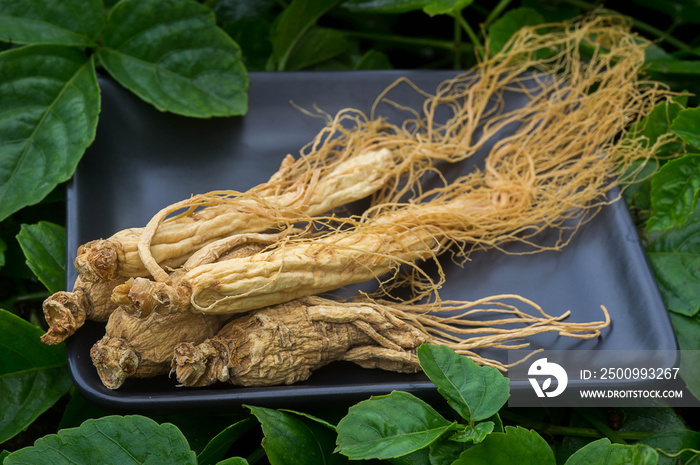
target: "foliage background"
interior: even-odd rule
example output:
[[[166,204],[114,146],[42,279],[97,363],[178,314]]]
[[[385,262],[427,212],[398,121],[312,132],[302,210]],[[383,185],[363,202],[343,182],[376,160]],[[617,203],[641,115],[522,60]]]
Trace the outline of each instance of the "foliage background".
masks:
[[[213,95],[225,95],[227,107],[219,108],[207,103],[181,108],[152,90],[142,75],[131,83],[120,68],[127,65],[113,55],[120,31],[97,31],[94,38],[80,39],[60,47],[44,44],[56,39],[24,40],[12,26],[14,19],[32,10],[28,1],[0,0],[0,110],[11,115],[9,97],[2,93],[14,74],[28,71],[8,66],[26,44],[39,43],[45,53],[54,57],[64,53],[66,45],[80,51],[77,60],[98,74],[111,74],[126,87],[162,110],[198,117],[242,114],[248,71],[403,69],[466,69],[475,63],[475,56],[486,46],[497,49],[522,25],[570,19],[592,11],[626,16],[638,33],[656,44],[649,50],[646,68],[648,75],[690,95],[687,102],[666,108],[651,117],[650,138],[671,130],[680,140],[667,148],[668,154],[683,155],[676,163],[647,168],[657,171],[656,180],[628,190],[627,198],[663,293],[681,348],[700,350],[700,215],[696,208],[700,183],[700,114],[697,106],[700,93],[700,4],[699,0],[589,2],[581,0],[291,0],[204,0],[142,1],[141,5],[163,8],[180,5],[192,22],[185,28],[167,30],[162,40],[187,41],[184,30],[197,30],[208,45],[215,44],[228,58],[219,66],[220,78],[208,90]],[[1,437],[0,450],[13,451],[32,445],[37,438],[111,414],[87,403],[71,386],[60,347],[28,358],[16,355],[36,351],[32,343],[42,331],[41,301],[63,287],[65,259],[65,182],[94,136],[93,122],[87,121],[82,138],[72,143],[72,152],[60,156],[64,167],[23,175],[7,166],[30,165],[4,145],[0,153],[0,190],[3,207],[0,225],[0,308],[5,309],[0,325],[0,408],[4,424],[12,411],[17,431]],[[667,431],[666,444],[698,450],[700,422],[694,409],[547,409],[511,410],[504,408],[499,412],[504,422],[536,429],[552,446],[560,463],[594,438],[605,437],[614,442],[634,442]],[[258,446],[270,423],[261,419],[266,412],[258,411],[255,415],[181,416],[153,416],[158,423],[172,421],[187,438],[190,448],[200,453],[218,436],[225,457],[248,456],[249,461],[286,462],[266,456]],[[135,10],[139,2],[106,0],[96,14]],[[1,120],[0,137],[4,141],[16,140],[18,127]],[[348,411],[346,405],[333,412],[315,412],[334,424]],[[700,368],[695,368],[695,378],[686,380],[696,396],[700,393]],[[26,389],[21,405],[8,400],[17,388]],[[21,379],[28,373],[38,373],[45,378],[30,385]],[[131,53],[148,62],[145,44]],[[38,177],[42,182],[42,188],[20,187]],[[697,454],[685,453],[681,463],[690,463]],[[92,97],[88,75],[83,93]],[[190,92],[191,101],[206,99]],[[205,60],[196,66],[215,66]],[[61,2],[45,1],[49,8]],[[10,206],[12,194],[20,199]],[[119,24],[115,13],[111,25]],[[148,17],[148,11],[133,14]]]

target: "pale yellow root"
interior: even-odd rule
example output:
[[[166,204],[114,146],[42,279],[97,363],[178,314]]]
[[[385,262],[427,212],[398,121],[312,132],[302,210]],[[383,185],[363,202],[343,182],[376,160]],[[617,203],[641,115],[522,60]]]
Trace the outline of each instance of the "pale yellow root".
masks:
[[[338,233],[315,241],[292,242],[285,246],[263,251],[252,256],[228,260],[199,266],[180,275],[172,285],[139,277],[119,288],[119,297],[112,297],[130,313],[144,317],[154,310],[163,313],[197,311],[211,314],[222,313],[239,313],[284,302],[295,298],[322,293],[350,284],[375,279],[396,268],[404,261],[410,262],[429,257],[440,244],[440,239],[432,236],[427,228],[412,228],[403,224],[382,226],[361,234]]]
[[[235,234],[213,242],[193,254],[181,267],[184,270],[189,270],[205,264],[211,263],[225,259],[235,258],[233,254],[236,256],[249,256],[263,250],[265,246],[273,244],[280,241],[291,234],[302,234],[303,230],[291,228],[280,232],[267,234],[259,233]],[[251,251],[251,247],[255,248]]]
[[[110,316],[106,328],[106,335],[93,346],[90,353],[93,363],[103,384],[110,389],[118,389],[128,377],[142,378],[168,373],[174,348],[178,343],[195,340],[201,342],[213,336],[225,323],[226,317],[189,314],[158,315],[154,313],[151,317],[142,319],[133,317],[119,309]]]
[[[120,276],[134,277],[155,274],[158,279],[167,281],[167,274],[162,268],[178,268],[195,252],[210,243],[236,233],[240,234],[264,232],[271,229],[277,229],[307,216],[316,216],[370,195],[386,183],[388,178],[395,175],[392,170],[396,162],[392,153],[384,148],[333,161],[329,159],[327,168],[305,167],[303,158],[295,162],[290,156],[269,181],[245,193],[223,191],[197,195],[167,207],[157,213],[145,228],[133,228],[120,231],[108,239],[92,241],[80,247],[75,262],[76,269],[85,281],[110,280]],[[290,171],[297,171],[297,179],[288,180]],[[177,216],[166,220],[168,216],[181,210],[186,210]]]
[[[376,310],[369,308],[348,309],[325,306],[312,306],[300,301],[294,301],[239,317],[227,324],[215,337],[200,344],[194,343],[179,344],[175,349],[172,368],[181,384],[187,386],[205,386],[222,380],[241,386],[264,386],[295,383],[307,379],[313,371],[333,361],[342,360],[348,353],[353,360],[380,363],[397,371],[414,372],[419,370],[417,357],[406,350],[415,350],[424,340],[420,333],[408,325],[384,317]],[[385,347],[391,352],[403,353],[404,356],[386,357],[378,350],[359,357],[361,348],[370,346]]]
[[[380,306],[395,316],[429,335],[431,343],[447,345],[458,353],[485,348],[517,349],[529,346],[522,338],[546,332],[554,332],[561,336],[576,339],[590,339],[600,337],[602,330],[610,325],[611,319],[606,306],[601,306],[603,320],[581,323],[565,321],[571,315],[568,311],[556,317],[548,315],[537,303],[518,295],[505,294],[488,297],[471,302],[459,301],[444,301],[432,304],[406,304],[382,302],[373,302],[366,304]],[[522,306],[530,310],[525,311]]]
[[[418,267],[420,261],[433,258],[449,249],[460,259],[467,259],[473,249],[498,249],[514,240],[529,245],[532,251],[558,249],[566,245],[578,228],[612,200],[605,195],[617,181],[613,174],[621,167],[652,157],[659,146],[639,137],[624,137],[629,124],[642,118],[667,92],[637,78],[644,60],[644,48],[624,25],[610,24],[608,19],[597,18],[580,24],[527,28],[516,35],[505,53],[486,58],[479,66],[479,79],[498,78],[532,97],[525,106],[510,111],[492,110],[484,126],[487,132],[506,123],[520,124],[513,134],[498,139],[482,167],[446,185],[415,194],[409,202],[379,203],[360,218],[334,218],[324,224],[332,230],[325,235],[288,240],[251,257],[197,267],[171,282],[140,282],[141,294],[159,303],[158,311],[191,311],[239,313],[373,279],[385,280],[401,265]],[[428,108],[437,103],[453,105],[462,125],[464,115],[470,115],[469,74],[446,82],[436,97],[428,98]],[[425,152],[450,151],[449,143],[461,134],[456,126],[427,121],[421,123],[425,134],[422,146]],[[538,244],[538,236],[547,229],[561,232],[554,243]],[[585,61],[579,54],[584,45],[594,50]],[[399,143],[391,153],[402,153]],[[440,276],[432,285],[435,290],[440,284]],[[539,57],[544,48],[551,54]],[[404,146],[415,149],[411,142]]]
[[[480,357],[474,350],[487,347],[508,348],[522,348],[528,345],[521,338],[545,332],[554,332],[564,336],[588,339],[598,337],[601,330],[610,324],[609,316],[604,309],[605,321],[586,323],[568,323],[563,321],[568,314],[557,317],[548,316],[535,304],[517,296],[502,295],[471,302],[449,302],[440,307],[356,301],[340,302],[319,297],[309,297],[262,309],[233,319],[214,337],[201,343],[183,343],[176,346],[171,368],[181,385],[194,387],[223,382],[245,386],[264,386],[294,383],[305,380],[317,369],[334,361],[351,361],[363,367],[410,373],[420,371],[420,366],[415,351],[422,343],[443,344],[481,364],[506,370],[507,366],[500,362]],[[535,310],[533,315],[520,310],[505,300],[514,300]],[[474,317],[494,314],[501,318],[479,321]],[[449,317],[439,316],[443,312],[451,312]]]
[[[83,326],[86,320],[99,321],[107,321],[110,314],[119,306],[111,301],[111,295],[115,287],[124,283],[124,279],[106,282],[87,283],[78,278],[74,284],[72,292],[62,291],[53,294],[44,301],[42,306],[45,319],[48,325],[48,330],[41,338],[42,343],[53,345],[61,343],[76,332],[79,328]]]

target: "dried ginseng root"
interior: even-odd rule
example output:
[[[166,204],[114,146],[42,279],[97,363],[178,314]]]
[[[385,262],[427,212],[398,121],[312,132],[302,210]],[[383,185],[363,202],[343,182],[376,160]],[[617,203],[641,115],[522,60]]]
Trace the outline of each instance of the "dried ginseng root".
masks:
[[[49,329],[41,338],[42,343],[52,345],[60,343],[72,335],[88,320],[105,322],[118,306],[110,299],[114,288],[124,283],[127,279],[121,278],[113,281],[103,282],[84,282],[78,277],[74,284],[72,292],[62,291],[53,294],[43,302],[43,313]]]
[[[55,293],[47,298],[43,303],[43,313],[48,326],[47,332],[41,337],[41,341],[45,344],[53,345],[61,343],[74,334],[88,320],[100,322],[106,322],[119,305],[119,301],[112,300],[113,291],[129,281],[126,277],[121,276],[112,281],[83,282],[79,276],[75,282],[72,292],[62,291]],[[193,266],[234,258],[252,255],[264,249],[265,245],[275,241],[294,231],[289,230],[274,234],[253,234],[245,236],[239,236],[237,241],[226,240],[210,244],[191,256],[186,265]]]
[[[261,310],[237,318],[229,323],[214,337],[200,344],[196,342],[179,344],[175,349],[173,368],[179,383],[186,386],[206,386],[220,380],[243,386],[263,386],[294,383],[307,379],[313,371],[333,361],[346,359],[394,371],[412,373],[421,370],[414,350],[426,341],[424,336],[411,326],[369,307],[348,308],[323,304],[312,305],[306,300],[297,300]]]
[[[546,332],[554,332],[561,336],[576,339],[590,339],[600,337],[601,331],[610,325],[610,316],[605,306],[600,306],[604,317],[603,321],[583,322],[566,322],[570,315],[569,311],[555,317],[547,314],[538,304],[521,296],[509,294],[486,297],[475,301],[443,301],[438,304],[417,304],[378,302],[369,303],[381,308],[418,329],[429,337],[430,343],[447,345],[458,353],[472,357],[479,363],[495,366],[504,371],[506,367],[500,363],[474,356],[473,350],[488,348],[511,349],[521,349],[529,346],[528,342],[523,342],[522,338]]]
[[[103,384],[110,389],[118,389],[128,377],[143,378],[168,373],[174,348],[179,342],[202,341],[213,336],[225,323],[229,317],[225,315],[209,315],[186,313],[163,315],[152,313],[150,317],[143,319],[134,317],[117,307],[118,300],[112,304],[118,308],[110,314],[106,326],[106,335],[92,347],[90,354],[94,365]],[[288,232],[266,235],[252,235],[243,243],[212,244],[202,249],[188,260],[193,265],[210,262],[216,260],[222,261],[239,257],[249,256],[260,251],[264,243],[282,236]],[[175,276],[183,270],[176,270],[170,275]]]
[[[606,321],[590,323],[567,323],[562,321],[568,314],[558,317],[547,316],[539,307],[516,296],[497,296],[479,301],[448,303],[436,314],[425,313],[432,307],[384,304],[375,302],[339,302],[318,297],[309,297],[262,309],[233,319],[214,337],[201,343],[183,343],[176,346],[172,366],[178,381],[185,386],[206,386],[220,381],[243,386],[264,386],[295,383],[307,379],[313,371],[334,361],[351,361],[363,367],[408,373],[419,372],[420,367],[414,350],[423,343],[444,344],[482,364],[506,369],[502,363],[481,357],[472,350],[488,347],[521,348],[527,345],[517,341],[526,336],[553,331],[569,337],[590,338],[599,336],[600,330],[610,323],[605,311]],[[532,316],[498,299],[514,298],[533,306],[540,312],[540,316]],[[497,313],[501,318],[484,321],[475,320],[476,315]],[[450,316],[440,316],[439,312],[449,312]]]
[[[156,280],[166,281],[163,267],[179,267],[192,252],[210,241],[238,233],[258,232],[318,215],[372,194],[374,204],[389,203],[404,199],[413,192],[420,192],[424,175],[438,169],[441,162],[455,163],[467,159],[517,122],[519,117],[504,110],[504,93],[517,94],[533,101],[534,106],[521,114],[539,111],[540,100],[548,98],[536,74],[524,80],[523,73],[540,67],[545,74],[550,72],[547,61],[531,58],[541,49],[560,44],[546,34],[542,44],[534,40],[520,44],[512,51],[484,61],[468,72],[440,85],[434,95],[427,94],[405,79],[399,79],[377,98],[377,104],[387,101],[392,89],[403,83],[413,86],[426,100],[422,110],[414,110],[395,102],[395,106],[407,110],[409,117],[401,125],[391,124],[377,113],[376,104],[369,117],[359,110],[345,109],[329,119],[327,125],[302,151],[296,161],[290,155],[270,180],[246,192],[213,192],[196,196],[165,208],[154,217],[147,227],[123,230],[105,240],[94,241],[82,246],[74,263],[85,280],[110,279],[118,275],[137,277],[154,276]],[[182,209],[188,210],[164,222],[166,216]],[[438,121],[446,113],[451,114],[447,119]]]
[[[156,313],[145,319],[136,318],[119,309],[110,315],[106,328],[106,335],[93,345],[90,353],[93,363],[103,384],[110,389],[118,389],[128,377],[143,378],[168,373],[174,348],[178,344],[185,341],[203,341],[215,335],[226,322],[227,316],[187,314],[160,315]]]
[[[80,247],[74,263],[84,281],[110,280],[120,276],[146,276],[150,274],[149,267],[155,268],[159,278],[165,280],[167,275],[160,267],[177,268],[185,262],[193,253],[212,242],[234,234],[263,232],[280,228],[305,217],[323,214],[343,205],[368,196],[385,184],[396,162],[389,150],[381,149],[362,153],[337,160],[331,160],[322,168],[315,168],[310,156],[295,161],[289,156],[270,180],[244,193],[220,191],[197,195],[167,207],[157,213],[145,228],[133,228],[120,231],[108,239],[92,241]],[[145,264],[139,256],[139,241],[150,252]],[[166,220],[167,216],[181,210],[185,212]]]
[[[451,248],[457,258],[467,258],[472,249],[498,248],[514,240],[532,246],[533,251],[562,248],[581,225],[612,200],[606,194],[617,181],[612,174],[634,161],[651,158],[664,140],[651,146],[645,138],[624,137],[628,125],[643,118],[665,93],[657,85],[637,80],[644,61],[644,48],[626,28],[601,19],[572,26],[523,29],[509,44],[507,54],[485,59],[504,74],[504,62],[510,63],[510,85],[529,89],[533,99],[524,107],[490,117],[520,124],[513,134],[499,138],[481,168],[442,187],[418,194],[409,203],[379,204],[362,218],[336,219],[342,227],[322,236],[291,239],[250,257],[195,267],[172,282],[144,280],[138,284],[144,296],[161,303],[156,311],[198,311],[212,313],[240,313],[374,279],[382,279],[403,265],[415,266],[420,261],[435,257]],[[439,98],[446,101],[449,95],[463,96],[465,90],[460,79],[448,81]],[[560,230],[560,238],[553,244],[537,244],[537,236],[544,230]],[[585,62],[579,55],[580,49],[593,49]],[[548,74],[522,74],[532,67]],[[137,310],[145,306],[134,300],[129,307]],[[538,53],[547,48],[549,55]]]

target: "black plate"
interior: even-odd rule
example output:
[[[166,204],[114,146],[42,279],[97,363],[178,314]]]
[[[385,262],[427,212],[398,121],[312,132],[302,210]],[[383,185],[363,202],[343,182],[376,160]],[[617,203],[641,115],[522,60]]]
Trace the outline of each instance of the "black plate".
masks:
[[[440,71],[326,72],[252,73],[247,116],[197,121],[158,111],[107,79],[101,81],[103,105],[96,140],[82,159],[68,190],[68,256],[72,260],[79,245],[93,239],[106,237],[123,228],[143,226],[158,209],[194,194],[223,189],[245,190],[268,179],[286,153],[295,154],[323,127],[323,120],[305,115],[291,103],[310,110],[314,105],[331,114],[342,108],[351,107],[369,111],[376,95],[397,78],[405,75],[427,91],[455,73]],[[601,320],[600,304],[608,307],[613,320],[600,339],[583,341],[546,334],[529,338],[533,348],[560,349],[643,350],[677,350],[675,336],[637,234],[625,204],[619,202],[605,208],[575,236],[571,244],[562,251],[525,255],[507,255],[500,252],[476,252],[464,267],[447,264],[448,279],[440,294],[445,299],[473,300],[496,294],[519,294],[538,303],[551,315],[571,310],[571,321],[585,322]],[[308,381],[290,386],[243,388],[224,385],[198,389],[178,388],[175,380],[164,376],[148,379],[130,379],[116,392],[104,388],[90,360],[89,349],[104,333],[104,325],[89,323],[67,342],[69,365],[76,387],[90,400],[108,408],[132,410],[213,409],[251,404],[283,407],[328,402],[352,402],[394,390],[405,390],[421,396],[435,395],[435,388],[423,374],[407,375],[362,369],[349,363],[335,363],[315,373]],[[391,94],[398,101],[420,98],[405,86]],[[505,360],[505,351],[486,350],[482,354]],[[67,279],[69,288],[75,279],[75,270],[69,262]],[[507,104],[518,105],[520,96],[513,96]],[[511,389],[525,389],[529,386],[513,383]],[[382,112],[400,119],[398,111]]]

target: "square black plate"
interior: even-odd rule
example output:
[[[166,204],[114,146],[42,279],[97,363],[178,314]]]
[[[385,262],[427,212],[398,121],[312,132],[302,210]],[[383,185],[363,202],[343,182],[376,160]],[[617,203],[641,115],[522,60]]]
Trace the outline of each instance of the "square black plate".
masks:
[[[143,226],[160,208],[194,194],[223,189],[245,190],[268,179],[288,152],[294,155],[323,127],[323,120],[306,115],[293,105],[312,110],[314,105],[331,114],[347,106],[368,111],[377,95],[397,78],[405,75],[422,88],[433,92],[437,84],[456,73],[444,71],[381,71],[373,72],[321,72],[251,73],[248,114],[240,117],[199,120],[158,112],[109,79],[101,79],[102,107],[96,140],[82,159],[68,189],[68,288],[76,277],[72,262],[79,244],[106,237],[123,228]],[[445,299],[473,300],[496,294],[519,294],[536,302],[553,316],[571,310],[571,321],[585,322],[601,320],[601,304],[611,312],[612,322],[599,339],[583,341],[545,334],[527,339],[533,348],[560,349],[641,350],[677,350],[675,337],[653,275],[626,206],[621,201],[604,208],[597,217],[583,227],[565,250],[531,255],[509,255],[496,251],[475,253],[464,267],[447,264],[447,282],[440,294]],[[129,379],[115,392],[104,388],[91,362],[88,349],[105,333],[103,324],[89,323],[68,341],[69,366],[77,389],[90,400],[107,408],[130,410],[194,410],[230,408],[246,404],[290,407],[294,405],[355,401],[399,389],[423,396],[435,395],[435,388],[423,374],[409,375],[362,369],[350,363],[334,363],[315,373],[308,381],[294,385],[259,388],[241,388],[224,384],[202,389],[177,388],[175,380],[164,376],[147,379]],[[391,93],[396,100],[420,98],[406,87]],[[505,351],[486,350],[483,354],[505,361]],[[400,118],[400,112],[388,109],[384,114]],[[528,389],[528,385],[513,383],[511,389]],[[517,95],[508,104],[518,106]]]

